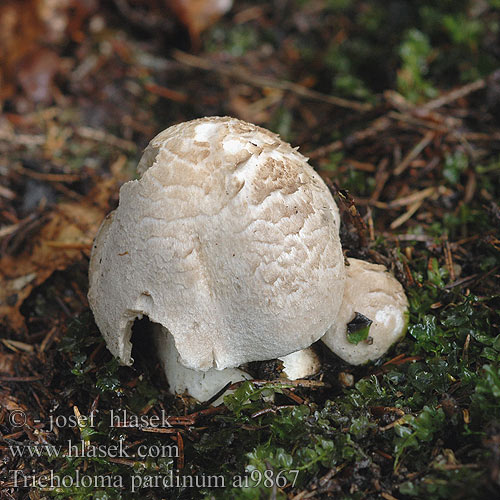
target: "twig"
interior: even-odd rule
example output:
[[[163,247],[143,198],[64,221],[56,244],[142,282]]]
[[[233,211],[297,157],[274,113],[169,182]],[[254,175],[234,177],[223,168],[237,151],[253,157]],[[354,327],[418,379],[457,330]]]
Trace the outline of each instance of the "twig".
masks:
[[[138,463],[143,463],[137,461],[124,458],[116,457],[107,457],[107,460],[110,462],[122,465],[126,465],[131,467],[135,467]]]
[[[454,282],[456,278],[454,270],[453,262],[453,258],[450,247],[450,244],[448,240],[446,240],[444,247],[445,261],[447,266],[451,281]]]
[[[379,133],[389,128],[392,124],[391,120],[386,117],[388,116],[383,116],[373,121],[368,127],[359,131],[355,132],[343,140],[337,140],[330,144],[323,146],[305,154],[309,159],[314,159],[319,157],[323,157],[332,152],[340,150],[344,147],[351,147],[356,143],[375,136]]]
[[[475,274],[465,278],[461,279],[449,284],[445,285],[444,289],[449,289],[458,286],[462,286],[471,284],[480,280],[484,280],[484,279],[497,271],[500,267],[500,266],[496,266],[485,273],[479,274]]]
[[[39,347],[40,352],[44,352],[46,350],[47,346],[51,344],[53,340],[54,334],[58,331],[58,327],[54,325],[45,336],[43,340],[40,345],[40,349]]]
[[[285,389],[283,390],[283,394],[284,394],[293,401],[300,405],[305,403],[305,400],[300,397],[291,391],[292,390]]]
[[[334,142],[318,148],[310,152],[306,152],[304,155],[310,159],[320,158],[324,157],[329,154],[340,150],[344,147],[344,143],[340,140],[333,141]]]
[[[458,286],[462,286],[469,283],[473,282],[479,275],[480,274],[474,274],[467,277],[462,278],[446,285],[445,286],[444,288],[447,289],[453,288]]]
[[[9,200],[14,200],[16,197],[16,193],[4,186],[1,186],[0,184],[0,196],[5,198]]]
[[[433,140],[435,133],[428,131],[424,136],[415,146],[405,157],[401,162],[394,170],[394,175],[399,175],[409,166],[412,161],[416,159],[429,143]]]
[[[41,380],[44,378],[40,375],[37,376],[28,376],[24,377],[20,376],[16,377],[17,376],[0,376],[0,382],[29,382]]]
[[[450,132],[449,127],[447,127],[425,118],[425,113],[439,108],[484,87],[486,80],[482,79],[466,85],[426,103],[419,108],[410,108],[406,112],[390,111],[384,115],[378,118],[367,128],[361,131],[355,133],[349,138],[342,140],[337,140],[329,144],[316,149],[305,155],[312,159],[325,156],[330,153],[341,150],[345,146],[349,144],[351,140],[357,142],[372,136],[385,129],[389,128],[392,119],[406,122],[413,125],[422,126],[437,132],[446,133]],[[469,140],[488,141],[495,141],[500,140],[500,134],[463,133],[459,135]],[[449,135],[449,140],[460,140],[455,132]],[[398,168],[405,170],[400,165]]]
[[[386,500],[398,500],[398,499],[390,494],[385,492],[381,492],[380,495],[380,496]]]
[[[169,32],[173,29],[173,22],[166,16],[155,15],[150,13],[146,10],[139,10],[131,7],[126,0],[113,0],[116,7],[125,18],[133,24],[142,28],[146,28],[150,30]]]
[[[341,206],[349,216],[351,222],[356,229],[360,242],[361,247],[367,247],[367,237],[368,229],[355,204],[354,199],[347,191],[339,189],[336,183],[334,183],[328,178],[324,178],[325,182],[328,187],[334,196],[336,195],[341,202]]]
[[[142,427],[144,426],[134,427],[132,425],[132,428],[138,429],[144,432],[154,433],[165,434],[176,434],[179,430],[171,427]]]
[[[4,141],[8,142],[12,147],[13,145],[20,146],[26,146],[28,147],[41,146],[45,143],[46,139],[44,135],[16,134],[8,132],[0,128],[0,141]]]
[[[486,86],[486,79],[479,79],[454,90],[443,95],[422,105],[418,110],[427,111],[437,109],[443,106],[459,99],[473,92],[480,90]]]
[[[488,142],[495,142],[500,141],[500,133],[496,132],[485,134],[487,133],[460,132],[452,131],[450,135],[446,137],[446,140],[450,142],[462,142],[466,140],[470,142],[479,142],[483,141]]]
[[[393,460],[393,457],[389,454],[378,449],[376,449],[375,448],[374,453],[376,453],[380,456],[389,460]]]
[[[188,100],[188,96],[184,93],[170,89],[169,88],[152,83],[145,84],[145,89],[151,93],[167,99],[171,100],[175,102],[185,102]]]
[[[20,227],[21,223],[17,223],[11,225],[0,228],[0,238],[2,238],[11,234],[15,233],[19,227]]]
[[[69,182],[67,183],[75,182],[81,180],[82,176],[79,174],[61,174],[47,173],[37,172],[27,168],[21,166],[17,166],[13,169],[19,173],[35,179],[50,182]]]
[[[137,148],[136,144],[132,142],[115,136],[107,132],[89,127],[81,126],[76,128],[76,132],[80,137],[98,142],[106,143],[112,146],[132,152],[136,152]]]
[[[389,162],[388,158],[383,158],[377,166],[376,170],[375,179],[376,185],[374,191],[370,197],[370,201],[373,202],[378,201],[379,198],[387,182],[390,177],[390,173],[387,169]]]
[[[396,219],[390,224],[390,228],[394,230],[402,225],[410,219],[418,210],[423,203],[423,199],[415,202],[409,207],[407,211]]]
[[[184,444],[182,436],[180,432],[177,432],[176,438],[177,442],[178,452],[179,454],[177,462],[177,469],[180,469],[179,470],[184,468]]]
[[[86,243],[82,242],[81,243],[77,242],[66,242],[46,240],[44,243],[48,246],[55,249],[62,250],[86,250],[86,249],[90,250],[92,246],[92,242],[90,241]]]
[[[382,367],[385,367],[391,365],[396,365],[405,364],[405,363],[421,359],[421,357],[417,356],[406,357],[405,353],[402,353],[389,360],[382,365]]]
[[[295,406],[293,405],[281,405],[283,406],[271,407],[265,408],[257,411],[252,414],[251,413],[251,418],[256,418],[265,414],[270,413],[276,414],[278,410],[280,410],[284,408],[295,408]]]
[[[203,408],[208,408],[211,404],[220,398],[228,389],[231,386],[232,382],[230,381],[213,396],[207,401],[203,404]]]
[[[435,468],[446,470],[458,470],[463,468],[474,469],[478,469],[484,466],[481,464],[440,464]]]
[[[239,80],[259,88],[265,87],[278,89],[292,92],[300,96],[316,100],[337,106],[362,112],[368,111],[374,108],[371,104],[349,100],[333,96],[309,89],[296,83],[283,80],[278,81],[271,78],[252,75],[248,71],[241,67],[231,67],[221,64],[217,64],[207,59],[177,50],[173,54],[174,59],[182,64],[204,70],[211,71]]]
[[[394,111],[389,111],[386,116],[389,118],[400,121],[406,122],[412,125],[422,126],[435,131],[443,133],[449,133],[449,128],[442,125],[437,124],[428,120],[418,118],[405,113],[401,113]]]
[[[390,209],[402,206],[407,206],[416,202],[421,201],[433,195],[437,190],[437,188],[431,186],[421,191],[415,192],[407,196],[397,199],[393,201],[388,204],[388,208]]]
[[[34,350],[34,346],[23,342],[9,339],[1,339],[1,342],[8,348],[15,352],[19,352],[19,350],[27,352],[33,352]]]
[[[397,235],[392,233],[384,232],[382,234],[385,238],[398,240],[401,241],[413,241],[431,243],[436,239],[428,235],[416,234],[401,234]]]
[[[405,417],[400,417],[402,418],[397,419],[394,421],[385,426],[381,427],[379,427],[379,431],[381,431],[383,432],[392,428],[396,426],[397,425],[403,424],[405,421]]]
[[[200,410],[197,411],[188,415],[188,417],[190,417],[195,421],[200,417],[222,413],[226,411],[226,409],[225,405],[220,404],[222,405],[220,405],[216,407],[211,407]]]
[[[261,380],[253,379],[253,380],[248,381],[257,386],[263,386],[268,384],[283,389],[288,389],[292,386],[293,387],[303,387],[307,388],[324,387],[330,387],[329,385],[321,381],[302,379],[295,380],[291,381],[282,379],[268,380]],[[233,384],[229,387],[230,391],[236,389],[242,385],[245,381],[241,381]]]
[[[375,407],[370,407],[370,411],[373,415],[378,416],[388,413],[395,413],[400,417],[404,416],[405,412],[399,408],[394,407],[380,406],[373,406]]]

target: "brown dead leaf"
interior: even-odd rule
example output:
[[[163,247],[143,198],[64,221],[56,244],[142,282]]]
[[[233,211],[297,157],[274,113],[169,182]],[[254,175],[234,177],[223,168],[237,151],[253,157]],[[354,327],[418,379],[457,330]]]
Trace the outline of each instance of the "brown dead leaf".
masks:
[[[0,373],[8,374],[12,374],[14,370],[14,367],[16,362],[17,356],[13,354],[3,353],[0,352]]]
[[[232,5],[232,0],[166,0],[168,6],[175,14],[178,18],[187,28],[194,48],[198,48],[200,43],[199,38],[201,33],[210,26],[231,9]]]
[[[82,251],[88,253],[90,251],[93,239],[107,211],[106,203],[96,205],[96,199],[106,199],[103,190],[109,195],[109,190],[111,183],[104,182],[99,186],[99,190],[90,194],[86,201],[75,203],[60,203],[48,214],[45,224],[34,237],[34,241],[22,253],[15,256],[7,255],[0,258],[0,321],[6,324],[12,329],[17,331],[25,329],[25,321],[20,311],[20,307],[33,288],[41,284],[56,270],[63,270],[82,257]]]
[[[32,50],[42,30],[42,23],[34,6],[34,0],[7,0],[0,5],[0,59],[2,62],[2,66],[0,70],[0,100],[8,97],[14,92],[16,67],[17,63]]]
[[[59,66],[58,50],[70,39],[78,42],[82,40],[82,27],[87,18],[98,6],[97,0],[1,0],[0,5],[0,59],[2,63],[0,70],[0,100],[8,98],[14,94],[17,84],[21,84],[24,90],[28,87],[28,97],[33,98],[41,95],[45,101],[53,77]],[[32,77],[35,82],[29,82]]]
[[[46,48],[42,48],[35,52],[30,52],[27,56],[23,58],[19,65],[17,76],[19,83],[24,91],[26,96],[35,103],[50,103],[52,96],[52,81],[58,70],[60,62],[59,57],[54,51]]]
[[[10,417],[10,421],[17,430],[22,428],[26,429],[26,427],[35,428],[35,423],[27,406],[21,402],[13,395],[6,391],[0,391],[0,408],[4,408],[13,415]]]

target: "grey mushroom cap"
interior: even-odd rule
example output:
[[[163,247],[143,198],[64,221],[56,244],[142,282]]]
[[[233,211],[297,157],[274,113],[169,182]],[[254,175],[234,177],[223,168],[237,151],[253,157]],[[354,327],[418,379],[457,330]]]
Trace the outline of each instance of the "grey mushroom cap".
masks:
[[[408,302],[402,286],[396,279],[384,266],[375,264],[352,258],[348,258],[350,265],[346,266],[346,281],[342,305],[336,320],[321,339],[334,353],[347,362],[354,365],[359,365],[379,358],[386,353],[391,346],[403,337],[406,331],[408,320]],[[373,322],[370,326],[367,339],[356,344],[349,342],[347,334],[347,326],[354,318],[357,311]]]
[[[136,318],[144,316],[166,328],[172,335],[182,366],[197,370],[234,368],[246,362],[276,358],[306,348],[322,336],[336,318],[342,301],[345,272],[340,242],[338,209],[327,187],[298,151],[267,130],[233,118],[210,117],[175,125],[156,136],[146,149],[138,167],[139,178],[121,186],[119,207],[102,223],[92,251],[89,274],[89,303],[109,349],[124,364],[131,364],[131,327]]]

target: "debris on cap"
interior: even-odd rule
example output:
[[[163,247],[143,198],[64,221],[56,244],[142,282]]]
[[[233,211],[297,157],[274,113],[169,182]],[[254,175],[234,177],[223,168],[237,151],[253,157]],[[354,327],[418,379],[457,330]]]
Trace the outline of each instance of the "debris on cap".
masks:
[[[408,320],[408,302],[402,286],[383,266],[352,258],[348,258],[350,266],[346,266],[346,280],[342,305],[336,320],[321,340],[337,355],[350,364],[358,365],[380,358],[392,345],[403,337],[406,331]]]

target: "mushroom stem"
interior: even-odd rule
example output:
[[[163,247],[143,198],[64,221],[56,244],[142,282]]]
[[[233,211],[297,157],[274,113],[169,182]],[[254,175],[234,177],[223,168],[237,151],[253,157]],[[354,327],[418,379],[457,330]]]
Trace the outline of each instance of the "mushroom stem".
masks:
[[[251,379],[250,375],[240,368],[228,368],[221,370],[211,368],[205,371],[191,369],[182,365],[173,337],[166,328],[158,324],[153,324],[153,335],[156,348],[161,362],[172,394],[181,394],[185,393],[201,402],[208,401],[228,384]],[[313,349],[308,348],[279,358],[283,363],[283,375],[289,380],[301,379],[319,372],[320,366],[320,361]]]
[[[201,402],[207,401],[215,395],[229,383],[234,383],[252,378],[251,376],[242,370],[235,368],[228,368],[221,370],[211,368],[205,371],[191,369],[183,366],[179,360],[180,356],[176,348],[173,337],[166,328],[158,324],[153,324],[153,331],[154,341],[172,394],[181,394],[186,393]]]
[[[391,346],[403,337],[406,331],[408,320],[408,302],[402,286],[384,266],[375,264],[349,257],[349,264],[346,268],[346,281],[341,308],[336,320],[321,339],[332,351],[345,361],[354,365],[359,365],[379,358],[386,353]]]

